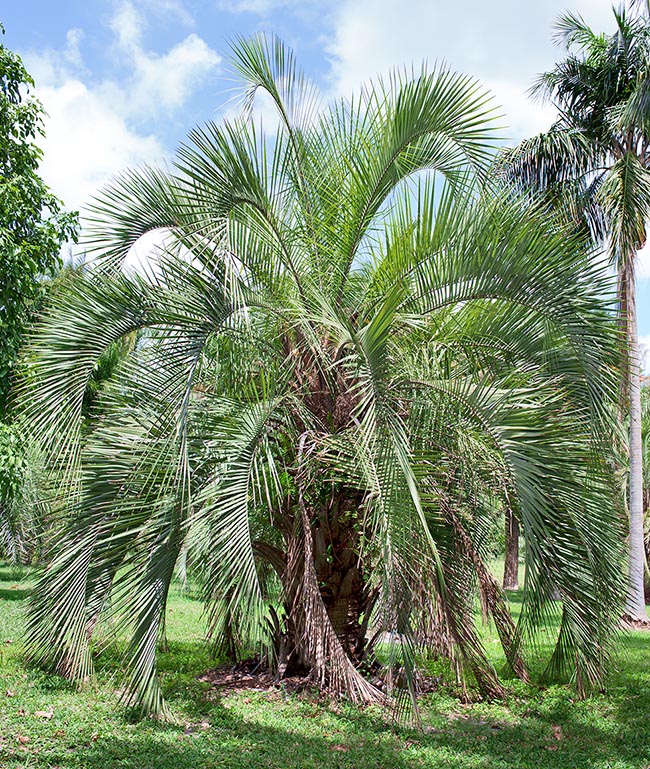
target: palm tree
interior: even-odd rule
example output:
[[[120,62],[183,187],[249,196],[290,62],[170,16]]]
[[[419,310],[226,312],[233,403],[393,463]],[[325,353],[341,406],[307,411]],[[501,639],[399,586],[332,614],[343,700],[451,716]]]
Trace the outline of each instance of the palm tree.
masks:
[[[650,123],[647,116],[650,93],[650,28],[645,14],[623,9],[614,12],[617,26],[614,35],[595,34],[580,17],[568,13],[557,22],[557,37],[571,53],[551,71],[542,75],[532,91],[552,101],[560,116],[548,132],[526,140],[505,154],[501,165],[506,175],[527,189],[543,193],[555,208],[562,211],[572,226],[588,231],[596,242],[606,243],[618,273],[618,312],[625,345],[621,414],[629,410],[629,582],[626,612],[636,619],[647,620],[643,591],[644,572],[640,376],[635,290],[636,253],[646,242],[646,223],[650,215]]]
[[[147,168],[122,174],[94,204],[94,245],[99,261],[43,320],[31,348],[32,374],[41,383],[26,392],[26,423],[50,458],[71,506],[70,523],[31,600],[28,649],[32,657],[80,680],[92,673],[91,637],[98,620],[110,616],[132,631],[127,655],[128,699],[148,711],[164,710],[155,662],[169,586],[178,562],[188,563],[202,583],[211,635],[236,651],[261,647],[279,676],[292,670],[308,672],[321,687],[367,702],[386,696],[361,673],[374,669],[373,642],[383,630],[399,634],[391,652],[412,689],[418,652],[422,647],[452,656],[488,695],[502,692],[475,625],[474,598],[495,622],[513,672],[526,678],[523,643],[543,616],[554,585],[561,591],[562,627],[549,669],[568,671],[582,689],[598,681],[618,609],[618,511],[603,448],[615,395],[615,331],[603,300],[608,278],[578,237],[567,237],[550,220],[510,198],[480,192],[495,139],[490,98],[472,79],[445,71],[400,74],[366,87],[358,98],[322,109],[315,89],[278,39],[258,37],[237,42],[232,60],[246,84],[246,107],[260,88],[269,94],[279,112],[279,133],[268,140],[250,118],[196,129],[179,151],[172,171]],[[526,603],[516,629],[501,590],[486,566],[495,511],[508,500],[517,505],[527,546]],[[104,349],[137,330],[138,342],[102,393],[93,430],[81,432],[86,381]],[[160,229],[165,252],[149,278],[123,272],[120,265],[139,236]]]

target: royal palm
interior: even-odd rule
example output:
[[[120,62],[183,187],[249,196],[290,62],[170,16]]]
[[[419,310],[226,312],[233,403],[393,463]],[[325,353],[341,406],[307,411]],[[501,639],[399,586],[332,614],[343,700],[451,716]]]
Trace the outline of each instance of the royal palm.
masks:
[[[612,35],[594,33],[577,15],[565,15],[557,24],[557,36],[570,52],[566,59],[541,77],[534,90],[551,101],[558,109],[560,116],[548,132],[529,139],[507,154],[508,174],[529,189],[540,190],[557,210],[563,211],[571,226],[589,231],[597,243],[606,243],[618,273],[619,316],[625,340],[624,349],[622,414],[629,412],[629,580],[627,612],[636,619],[647,619],[643,591],[644,565],[640,384],[640,367],[635,288],[636,253],[646,243],[646,223],[650,215],[650,29],[645,13],[622,10],[615,12],[616,30]]]

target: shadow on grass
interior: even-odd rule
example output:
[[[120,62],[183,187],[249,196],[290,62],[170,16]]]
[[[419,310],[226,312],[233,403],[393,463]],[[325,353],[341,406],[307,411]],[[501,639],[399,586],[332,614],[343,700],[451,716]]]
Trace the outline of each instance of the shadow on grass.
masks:
[[[192,718],[201,718],[214,705],[205,697],[210,688],[209,684],[197,680],[205,672],[220,665],[223,661],[214,657],[209,643],[202,641],[170,641],[165,650],[158,650],[156,667],[159,675],[164,698],[173,709],[176,703],[181,702],[184,711]],[[127,644],[123,641],[107,644],[95,658],[95,671],[100,682],[113,681],[116,686],[122,686],[124,682],[119,673],[124,667]],[[128,714],[126,720],[131,720],[132,714]]]
[[[34,758],[37,765],[56,765],[63,769],[120,767],[124,769],[206,769],[218,766],[227,769],[413,769],[417,767],[515,769],[601,769],[608,766],[642,769],[650,757],[643,740],[649,717],[647,710],[642,722],[629,725],[602,716],[592,718],[586,706],[576,708],[564,691],[532,702],[529,716],[506,724],[486,714],[462,716],[424,732],[403,728],[390,728],[375,712],[345,708],[343,714],[309,702],[286,708],[286,703],[258,700],[243,712],[236,712],[239,706],[219,700],[209,705],[204,722],[188,727],[141,723],[118,735],[79,735],[51,751],[47,749]],[[262,722],[273,718],[278,726]]]
[[[32,592],[28,589],[21,588],[15,587],[17,588],[0,588],[0,600],[13,601],[20,601],[24,599]]]
[[[288,730],[248,723],[231,715],[224,708],[220,708],[209,727],[189,733],[178,728],[150,728],[134,734],[130,739],[118,738],[98,739],[93,743],[66,750],[67,755],[56,755],[57,765],[64,769],[82,766],[86,769],[104,769],[118,766],[123,769],[211,769],[216,766],[237,769],[288,769],[294,767],[302,769],[407,769],[414,765],[393,746],[363,742],[347,743],[323,736],[306,737],[293,734]]]
[[[607,695],[579,702],[565,686],[527,692],[505,704],[481,704],[466,708],[442,693],[432,695],[423,702],[424,732],[391,724],[385,713],[343,705],[330,708],[315,700],[256,692],[222,696],[197,678],[217,663],[205,642],[171,640],[168,651],[159,653],[159,666],[165,696],[172,710],[192,722],[187,726],[164,725],[147,721],[134,724],[111,717],[106,723],[65,730],[64,737],[38,735],[22,754],[17,746],[7,765],[12,769],[27,766],[73,769],[211,769],[389,769],[410,769],[434,767],[458,769],[646,769],[650,763],[650,634],[631,633],[623,640],[619,666],[607,682]],[[112,678],[121,668],[120,646],[105,650],[98,660],[98,675]],[[64,679],[44,675],[35,681],[35,689],[65,694],[73,686]],[[39,752],[29,752],[32,744]]]
[[[17,564],[12,564],[5,561],[0,562],[0,582],[11,582],[22,581],[29,578],[34,571],[34,567]]]
[[[37,752],[12,755],[8,768],[27,766],[19,761],[29,758],[29,766],[58,766],[62,769],[213,769],[317,769],[410,769],[434,767],[454,769],[604,769],[645,769],[650,763],[650,638],[633,636],[627,639],[635,664],[626,666],[613,676],[607,695],[578,702],[566,686],[528,692],[522,699],[511,698],[511,702],[462,706],[444,693],[430,695],[423,703],[424,731],[391,724],[389,715],[374,708],[362,709],[340,703],[332,707],[313,699],[254,692],[223,696],[196,680],[209,658],[207,645],[192,642],[173,642],[161,660],[163,686],[171,708],[191,723],[182,726],[149,722],[84,724],[76,731],[68,731],[64,737],[40,737]],[[62,678],[44,676],[35,682],[38,689],[53,691],[71,686]]]

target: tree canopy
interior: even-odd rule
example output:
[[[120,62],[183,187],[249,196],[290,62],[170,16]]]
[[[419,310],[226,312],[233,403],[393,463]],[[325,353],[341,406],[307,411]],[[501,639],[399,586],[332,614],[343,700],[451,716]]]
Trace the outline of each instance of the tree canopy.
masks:
[[[52,194],[38,173],[42,153],[36,142],[43,135],[43,107],[29,91],[35,85],[19,57],[0,43],[0,419],[4,417],[15,364],[34,305],[42,290],[42,278],[51,274],[59,267],[62,244],[76,237],[77,215],[63,211],[61,202]]]
[[[399,638],[390,651],[413,691],[419,650],[450,656],[488,694],[503,691],[475,626],[474,599],[495,622],[513,672],[526,679],[526,641],[560,592],[563,622],[548,669],[571,676],[582,690],[599,681],[620,606],[620,522],[607,450],[616,391],[616,332],[607,306],[608,268],[583,243],[526,203],[484,187],[496,139],[491,98],[473,79],[444,70],[403,73],[367,85],[359,97],[325,106],[289,50],[276,38],[261,36],[236,42],[232,62],[244,81],[244,108],[264,89],[278,108],[279,132],[270,138],[249,117],[195,129],[178,151],[172,171],[149,168],[126,172],[97,198],[93,210],[95,265],[46,313],[30,350],[34,377],[25,393],[25,421],[47,455],[70,504],[70,522],[31,600],[29,650],[33,658],[79,680],[92,673],[92,633],[108,617],[129,629],[126,699],[151,712],[164,710],[156,673],[156,647],[163,631],[167,592],[175,569],[191,565],[202,585],[212,636],[233,647],[261,649],[280,676],[292,666],[308,672],[319,685],[364,702],[386,696],[367,678],[375,663],[373,645],[384,630]],[[512,621],[503,593],[487,568],[487,530],[506,503],[517,510],[527,547],[526,597],[519,626]],[[92,430],[82,434],[84,399],[90,374],[107,347],[136,331],[139,339],[104,390]],[[123,271],[122,262],[140,236],[155,229],[165,247],[148,278]]]

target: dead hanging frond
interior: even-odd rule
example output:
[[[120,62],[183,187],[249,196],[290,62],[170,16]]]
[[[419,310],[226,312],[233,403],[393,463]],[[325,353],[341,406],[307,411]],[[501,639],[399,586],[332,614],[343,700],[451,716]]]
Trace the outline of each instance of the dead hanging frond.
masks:
[[[461,671],[460,663],[469,668],[475,680],[481,695],[488,698],[498,698],[504,696],[504,690],[499,681],[498,676],[493,666],[487,658],[483,644],[477,632],[474,611],[474,583],[473,564],[465,550],[467,543],[460,544],[452,536],[445,546],[440,548],[440,553],[446,588],[439,598],[445,626],[457,652],[454,656],[458,662]],[[449,500],[442,495],[439,501],[441,511],[445,517],[451,516]]]
[[[425,570],[421,571],[420,578],[411,587],[412,612],[414,617],[414,624],[417,628],[416,637],[419,646],[428,654],[435,658],[442,658],[454,661],[456,650],[446,620],[443,604],[438,595],[435,587],[427,577]]]
[[[441,508],[454,533],[454,545],[472,562],[477,579],[482,609],[484,617],[493,619],[507,660],[514,673],[523,681],[529,681],[530,677],[523,658],[520,653],[520,640],[503,592],[496,580],[487,568],[476,549],[470,535],[465,528],[448,499],[441,499]]]

